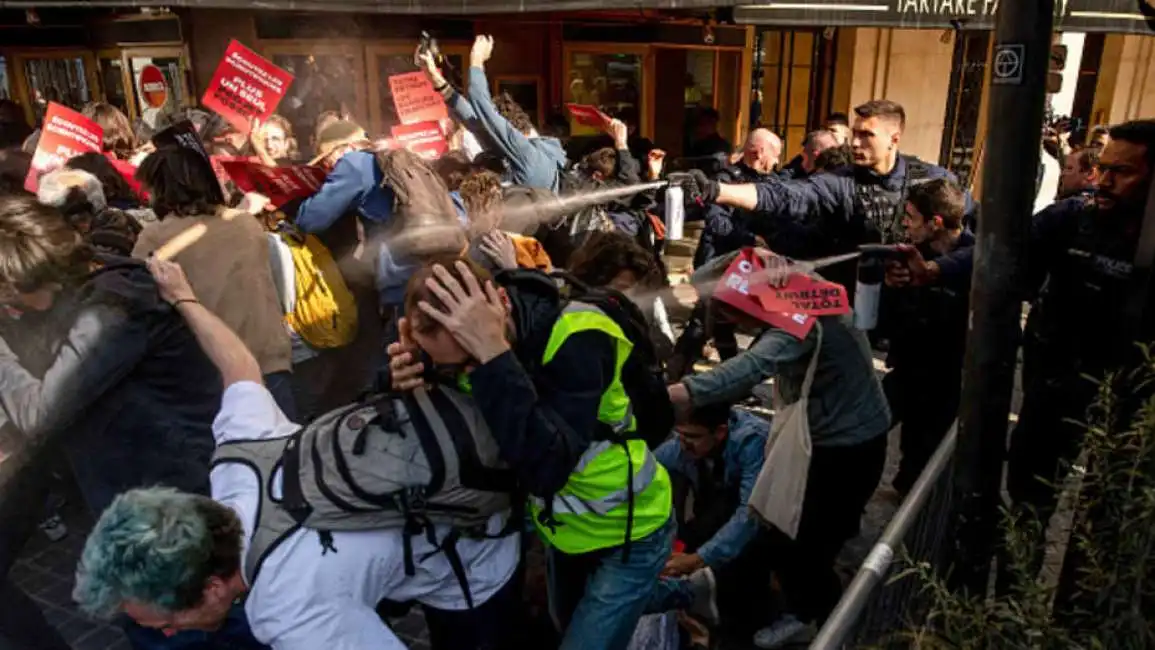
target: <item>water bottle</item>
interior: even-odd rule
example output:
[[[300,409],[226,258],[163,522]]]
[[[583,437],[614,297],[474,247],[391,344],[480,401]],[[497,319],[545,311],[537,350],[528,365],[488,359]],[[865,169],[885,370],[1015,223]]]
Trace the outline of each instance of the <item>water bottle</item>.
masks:
[[[871,255],[864,255],[859,261],[856,285],[854,307],[854,324],[857,329],[864,331],[872,330],[877,327],[882,283],[885,275],[885,263],[883,258]]]
[[[682,240],[685,215],[685,210],[683,190],[680,186],[671,185],[666,188],[665,199],[665,210],[666,240],[671,241]]]

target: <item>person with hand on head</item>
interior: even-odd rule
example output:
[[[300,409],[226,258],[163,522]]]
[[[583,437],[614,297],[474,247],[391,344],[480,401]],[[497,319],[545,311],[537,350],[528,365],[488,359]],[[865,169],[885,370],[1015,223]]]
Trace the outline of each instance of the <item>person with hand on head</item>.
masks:
[[[409,536],[402,526],[325,531],[310,528],[281,506],[289,493],[288,444],[302,428],[287,417],[262,382],[261,366],[236,334],[200,302],[179,265],[153,257],[148,264],[162,299],[181,315],[216,368],[224,391],[212,430],[218,448],[211,475],[212,498],[163,487],[136,488],[117,497],[101,515],[84,545],[73,596],[84,610],[97,615],[124,614],[161,635],[214,629],[221,647],[284,650],[314,650],[322,647],[403,650],[405,646],[378,616],[375,606],[383,600],[422,602],[434,650],[494,650],[508,646],[504,640],[510,626],[519,546],[517,536],[496,536],[504,523],[499,513],[484,528],[494,537],[461,537],[454,546],[471,596],[466,596],[448,552],[422,535]],[[411,575],[405,568],[406,549],[421,560]],[[431,525],[430,534],[440,541],[448,538],[449,527]]]
[[[646,395],[637,381],[637,339],[627,336],[619,320],[610,316],[612,305],[589,292],[564,302],[553,278],[531,271],[499,275],[500,290],[477,265],[449,258],[427,265],[411,279],[401,342],[389,347],[394,387],[403,391],[430,381],[447,381],[470,391],[505,460],[529,495],[529,509],[535,526],[548,547],[551,612],[563,634],[561,650],[617,650],[626,647],[645,609],[670,552],[673,530],[669,479],[641,436],[659,432],[668,436],[669,425],[654,421],[653,402],[634,407],[635,397]]]
[[[479,139],[504,157],[509,166],[509,180],[515,185],[546,189],[556,193],[560,188],[560,172],[566,167],[566,155],[559,139],[540,136],[524,110],[505,92],[493,98],[485,72],[485,65],[492,55],[494,44],[492,36],[478,34],[471,49],[467,88],[463,94],[448,83],[440,70],[432,53],[424,50],[418,52],[417,59],[435,89],[444,96],[453,117],[464,124]]]

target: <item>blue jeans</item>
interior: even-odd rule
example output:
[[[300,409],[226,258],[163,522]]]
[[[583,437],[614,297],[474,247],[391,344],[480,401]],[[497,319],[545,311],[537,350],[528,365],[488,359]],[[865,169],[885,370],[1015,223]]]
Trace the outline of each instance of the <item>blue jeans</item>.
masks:
[[[197,631],[184,631],[167,638],[161,630],[141,627],[126,617],[121,620],[122,626],[133,650],[269,650],[267,646],[258,642],[252,635],[244,611],[243,604],[234,604],[221,628],[213,632]]]
[[[548,585],[551,617],[564,635],[559,650],[623,650],[627,647],[639,620],[649,605],[661,572],[672,550],[675,525],[672,520],[647,537],[631,543],[628,561],[623,558],[623,546],[579,555],[567,555],[552,548],[548,550]]]

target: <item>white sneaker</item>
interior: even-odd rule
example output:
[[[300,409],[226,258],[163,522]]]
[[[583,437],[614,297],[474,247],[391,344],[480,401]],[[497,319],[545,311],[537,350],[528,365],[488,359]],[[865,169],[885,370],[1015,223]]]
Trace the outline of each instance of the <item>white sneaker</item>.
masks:
[[[687,579],[694,597],[689,613],[701,619],[712,627],[718,625],[720,621],[720,615],[716,600],[716,581],[712,569],[705,567],[694,572]]]
[[[799,644],[808,642],[817,634],[813,624],[803,622],[788,614],[780,618],[771,625],[758,631],[754,637],[754,644],[759,648],[766,650],[775,650],[791,644]]]

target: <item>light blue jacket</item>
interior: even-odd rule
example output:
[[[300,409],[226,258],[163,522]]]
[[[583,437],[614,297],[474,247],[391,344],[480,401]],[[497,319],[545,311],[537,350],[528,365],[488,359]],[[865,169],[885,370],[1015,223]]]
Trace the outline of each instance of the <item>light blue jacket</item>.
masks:
[[[447,103],[455,118],[466,125],[472,133],[488,147],[492,147],[509,162],[511,184],[558,191],[560,183],[560,171],[566,167],[566,154],[559,140],[548,137],[529,137],[519,131],[497,112],[493,102],[484,70],[477,67],[471,67],[468,76],[468,97],[463,96],[451,87],[446,93]]]
[[[715,569],[737,557],[756,534],[759,528],[758,522],[750,517],[748,503],[750,495],[763,464],[769,426],[768,422],[748,412],[735,409],[731,413],[728,436],[721,454],[721,460],[724,464],[724,488],[738,487],[740,502],[731,518],[696,552],[708,566]],[[699,485],[696,460],[684,452],[676,437],[662,444],[655,452],[656,459],[671,473],[683,475],[697,491]]]

